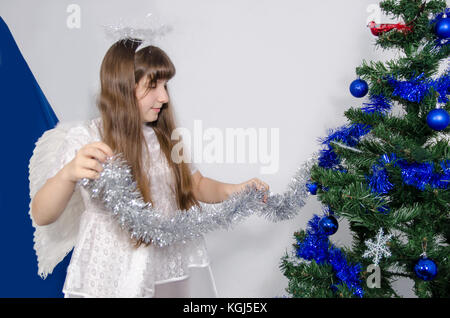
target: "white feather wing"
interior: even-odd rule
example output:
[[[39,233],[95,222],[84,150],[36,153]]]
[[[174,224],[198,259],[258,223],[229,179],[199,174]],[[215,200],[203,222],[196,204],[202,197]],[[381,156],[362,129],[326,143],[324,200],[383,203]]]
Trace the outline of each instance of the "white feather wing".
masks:
[[[32,221],[32,224],[35,229],[34,236],[34,248],[36,252],[38,264],[38,274],[44,279],[51,273],[56,265],[63,260],[66,255],[70,252],[76,243],[80,220],[81,215],[85,208],[79,185],[76,186],[73,194],[65,209],[61,215],[55,222],[48,225],[41,226],[37,225],[33,219],[31,212],[31,203],[36,193],[46,182],[46,180],[52,177],[62,168],[75,157],[76,153],[84,144],[89,143],[89,134],[84,122],[79,122],[58,123],[55,128],[45,131],[35,144],[35,148],[29,162],[29,182],[30,196],[29,215]]]

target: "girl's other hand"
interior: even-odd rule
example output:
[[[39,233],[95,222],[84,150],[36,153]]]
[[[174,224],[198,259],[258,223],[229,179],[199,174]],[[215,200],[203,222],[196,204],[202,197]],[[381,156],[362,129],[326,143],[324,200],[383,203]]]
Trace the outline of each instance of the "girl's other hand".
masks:
[[[269,190],[269,185],[266,183],[257,178],[253,178],[249,180],[239,184],[236,184],[233,192],[236,192],[241,191],[245,189],[247,185],[250,185],[266,192],[270,191]],[[267,201],[267,194],[265,194],[263,200],[264,203],[268,202]]]
[[[69,180],[75,183],[79,180],[83,178],[95,179],[99,178],[100,172],[104,169],[100,163],[101,162],[105,162],[107,158],[113,156],[113,152],[109,146],[102,142],[94,142],[84,146],[78,150],[74,159],[68,163],[63,167],[63,175]]]

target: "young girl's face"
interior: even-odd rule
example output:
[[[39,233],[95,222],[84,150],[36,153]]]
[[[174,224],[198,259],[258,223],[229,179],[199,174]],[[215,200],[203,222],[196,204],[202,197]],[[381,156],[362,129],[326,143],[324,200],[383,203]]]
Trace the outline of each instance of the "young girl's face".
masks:
[[[148,90],[148,79],[145,75],[139,82],[136,86],[136,90],[135,91],[137,100],[138,100],[140,112],[144,122],[152,122],[156,120],[163,104],[168,102],[169,98],[166,89],[166,80],[157,80],[157,86]]]

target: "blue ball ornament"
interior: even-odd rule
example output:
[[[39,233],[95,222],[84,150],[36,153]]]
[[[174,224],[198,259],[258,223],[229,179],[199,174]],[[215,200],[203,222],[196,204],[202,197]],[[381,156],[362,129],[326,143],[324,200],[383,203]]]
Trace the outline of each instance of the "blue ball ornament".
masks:
[[[352,82],[350,86],[350,90],[351,94],[355,97],[360,98],[366,95],[368,91],[368,86],[367,82],[361,79],[357,79]]]
[[[315,195],[317,191],[318,187],[318,184],[316,183],[307,183],[306,185],[309,192],[313,195]]]
[[[442,39],[445,39],[450,37],[450,18],[446,17],[447,18],[441,18],[435,25],[435,32],[438,37]]]
[[[425,281],[429,281],[433,279],[437,274],[437,267],[436,263],[432,260],[426,257],[421,257],[415,265],[414,267],[414,271],[417,276],[421,279]]]
[[[438,131],[443,130],[448,126],[450,121],[450,117],[447,111],[443,109],[435,109],[431,111],[430,111],[427,116],[427,123],[429,127],[433,129]]]
[[[332,235],[337,232],[338,228],[338,223],[335,217],[331,215],[327,216],[324,216],[324,217],[320,219],[318,226],[319,224],[319,229],[325,234],[329,236],[330,235]]]

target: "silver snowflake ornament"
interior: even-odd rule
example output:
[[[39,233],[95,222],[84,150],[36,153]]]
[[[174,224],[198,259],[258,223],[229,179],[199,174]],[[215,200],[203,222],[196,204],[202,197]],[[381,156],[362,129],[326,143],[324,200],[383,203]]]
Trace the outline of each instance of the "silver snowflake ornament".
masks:
[[[372,259],[375,265],[378,265],[381,258],[383,257],[387,257],[391,256],[391,252],[387,246],[387,243],[393,235],[390,234],[386,236],[383,235],[383,230],[381,227],[377,235],[376,242],[374,242],[370,239],[366,241],[365,242],[365,243],[368,248],[368,249],[363,255],[363,257],[368,258],[372,257]]]

